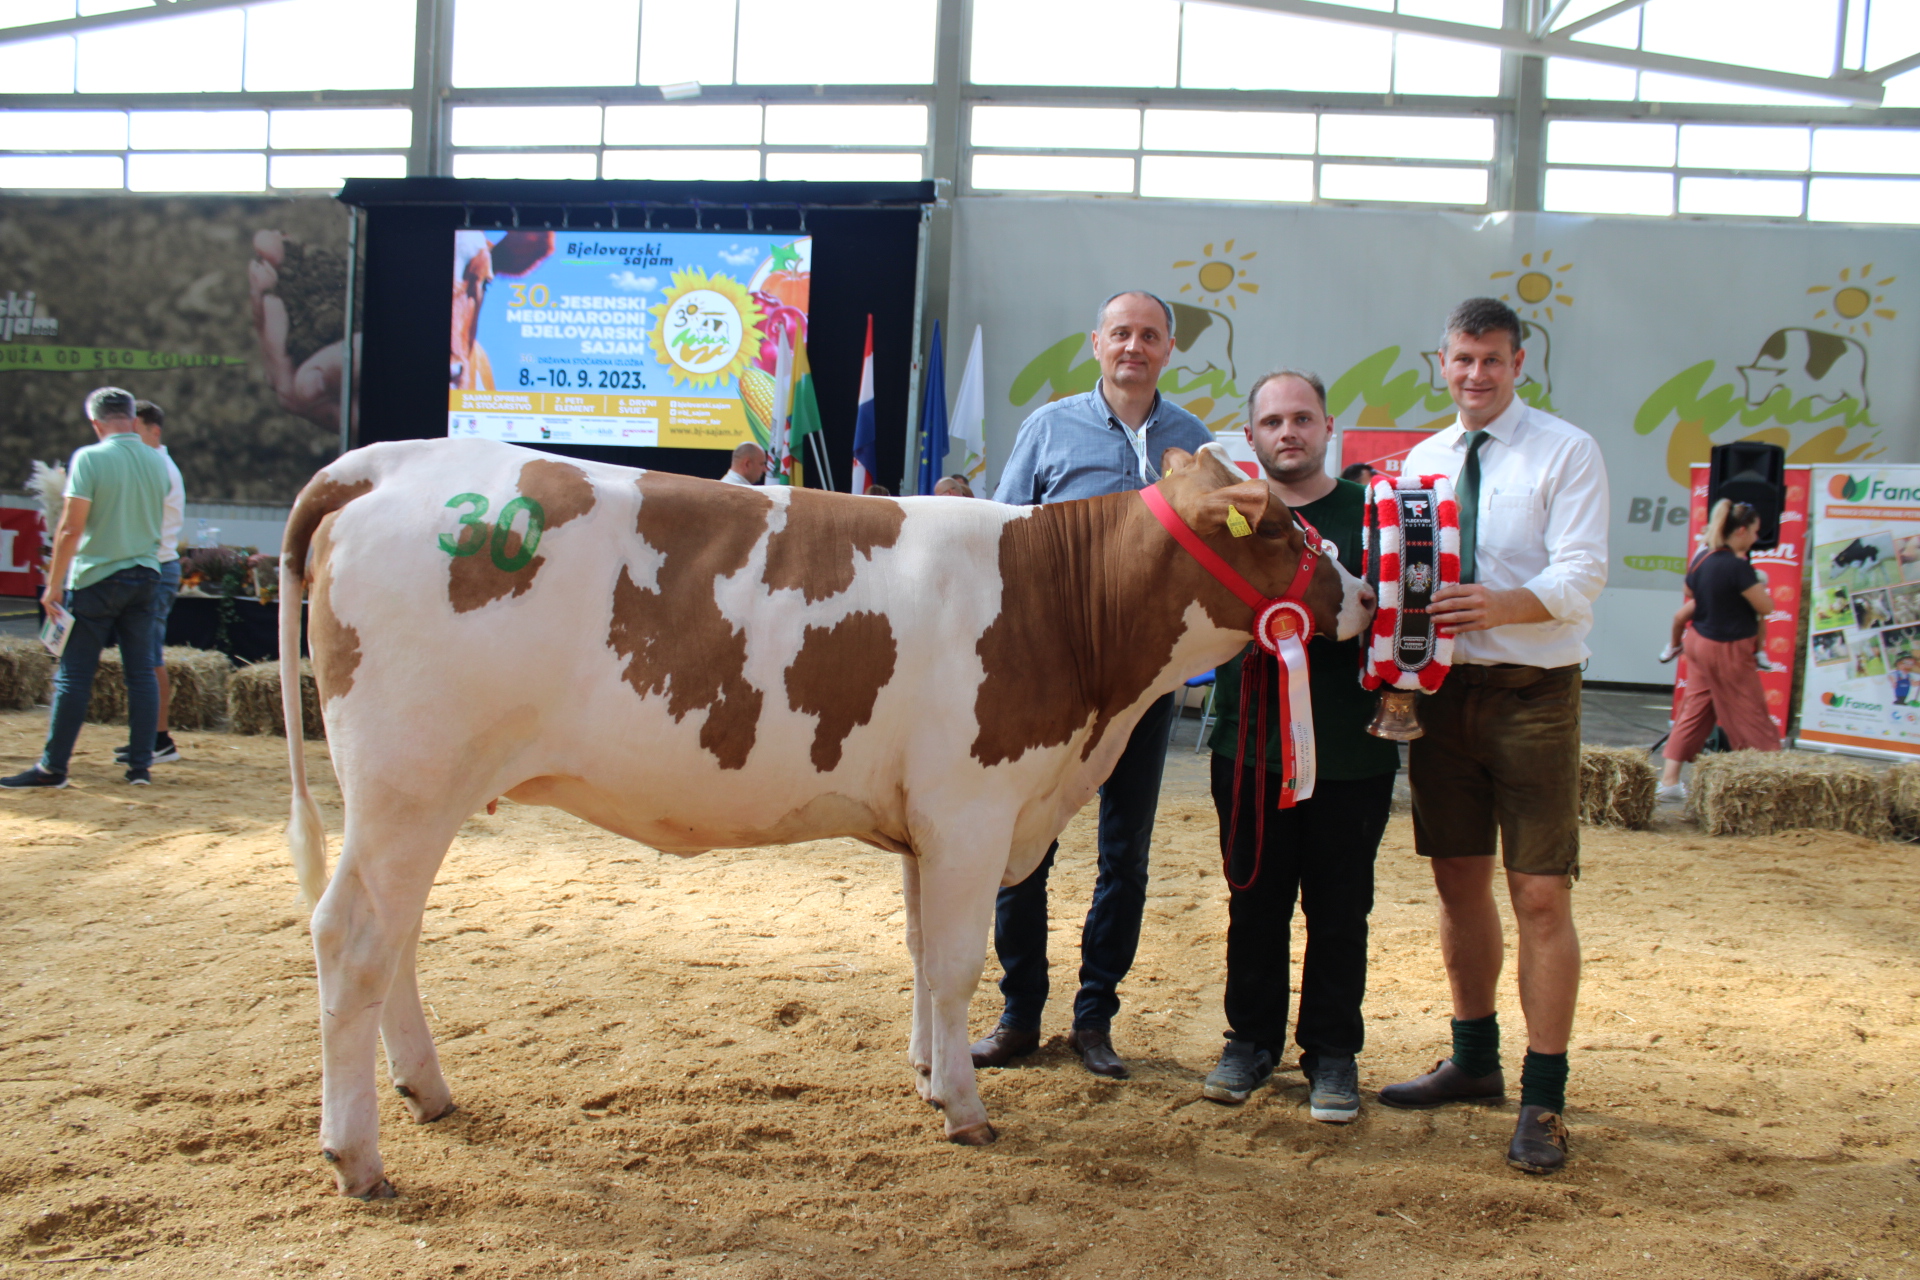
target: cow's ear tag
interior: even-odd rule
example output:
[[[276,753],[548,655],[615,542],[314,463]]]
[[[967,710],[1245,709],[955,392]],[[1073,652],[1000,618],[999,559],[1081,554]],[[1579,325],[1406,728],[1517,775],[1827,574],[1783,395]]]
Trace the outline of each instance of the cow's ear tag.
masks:
[[[1233,537],[1238,538],[1250,536],[1254,531],[1244,515],[1240,512],[1238,508],[1230,505],[1228,509],[1225,521],[1227,529]]]

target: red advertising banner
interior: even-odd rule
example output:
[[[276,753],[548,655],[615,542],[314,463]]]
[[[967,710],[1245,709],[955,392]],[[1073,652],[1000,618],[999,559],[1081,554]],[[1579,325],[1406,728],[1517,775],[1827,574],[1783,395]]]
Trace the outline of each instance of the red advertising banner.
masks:
[[[41,513],[31,508],[0,507],[0,596],[38,597],[42,589],[40,566],[44,542]]]
[[[1802,572],[1807,552],[1808,522],[1811,467],[1790,465],[1785,470],[1786,495],[1780,520],[1779,544],[1773,550],[1752,552],[1751,563],[1766,575],[1775,610],[1763,622],[1766,655],[1777,669],[1760,675],[1767,708],[1783,740],[1787,737],[1794,669],[1799,659],[1796,647],[1803,596]],[[1708,511],[1709,465],[1695,463],[1691,469],[1688,560],[1702,548]],[[1672,715],[1676,719],[1686,688],[1686,659],[1676,659],[1676,675]]]
[[[1341,438],[1341,469],[1363,462],[1381,473],[1396,477],[1400,474],[1401,463],[1406,454],[1433,432],[1421,430],[1355,427],[1342,429]]]

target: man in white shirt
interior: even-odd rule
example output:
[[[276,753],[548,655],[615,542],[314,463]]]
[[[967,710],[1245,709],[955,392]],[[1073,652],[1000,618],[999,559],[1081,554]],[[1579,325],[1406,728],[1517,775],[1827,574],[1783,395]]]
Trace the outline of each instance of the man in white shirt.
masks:
[[[1580,955],[1570,896],[1579,868],[1580,670],[1607,564],[1608,483],[1598,446],[1587,433],[1518,399],[1515,386],[1525,360],[1519,317],[1496,299],[1476,298],[1459,305],[1448,318],[1440,356],[1460,422],[1416,445],[1404,464],[1409,473],[1451,476],[1459,496],[1462,583],[1435,593],[1432,620],[1455,636],[1453,667],[1441,689],[1422,703],[1423,737],[1410,744],[1410,764],[1416,847],[1430,862],[1438,893],[1441,948],[1452,992],[1454,1053],[1424,1076],[1380,1090],[1383,1104],[1418,1108],[1505,1097],[1495,1002],[1504,946],[1493,889],[1496,835],[1516,921],[1520,998],[1528,1035],[1519,1119],[1507,1155],[1509,1165],[1530,1173],[1553,1173],[1565,1164],[1566,1054],[1579,985]]]
[[[758,486],[762,484],[767,472],[767,455],[760,445],[747,441],[736,447],[732,454],[730,469],[721,478],[723,483],[748,486]]]
[[[171,690],[164,659],[165,638],[170,611],[179,589],[182,568],[177,550],[184,519],[184,480],[162,441],[165,416],[160,406],[146,399],[135,402],[135,429],[144,443],[158,452],[169,476],[169,491],[164,501],[158,558],[160,578],[153,591],[151,658],[159,693],[159,710],[152,759],[154,764],[179,760],[179,751],[169,732]],[[124,763],[132,748],[123,747],[116,750],[116,759]]]

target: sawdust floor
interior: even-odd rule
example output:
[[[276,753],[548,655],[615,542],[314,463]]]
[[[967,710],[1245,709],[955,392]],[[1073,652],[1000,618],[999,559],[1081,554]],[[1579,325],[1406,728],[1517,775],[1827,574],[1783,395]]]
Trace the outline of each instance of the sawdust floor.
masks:
[[[1219,1050],[1223,905],[1211,808],[1184,768],[1163,803],[1147,924],[1116,1035],[1135,1078],[1098,1081],[1064,1052],[1065,1002],[1049,1009],[1050,1045],[1026,1067],[983,1074],[980,1086],[1003,1140],[980,1151],[947,1146],[904,1066],[910,981],[893,860],[846,841],[678,861],[554,812],[508,805],[466,824],[425,917],[421,981],[461,1112],[423,1129],[386,1093],[383,1148],[402,1198],[372,1205],[337,1199],[315,1149],[319,1074],[312,958],[280,833],[286,788],[280,740],[180,733],[185,758],[136,791],[104,762],[118,731],[88,727],[69,791],[0,795],[0,1275],[269,1276],[983,1277],[1008,1272],[1064,1277],[1920,1277],[1917,851],[1813,832],[1760,840],[1706,839],[1677,822],[1645,835],[1591,832],[1577,907],[1588,959],[1573,1076],[1574,1159],[1563,1176],[1535,1180],[1503,1166],[1511,1109],[1389,1112],[1370,1091],[1429,1066],[1444,1049],[1446,1010],[1426,875],[1399,815],[1380,857],[1362,1120],[1344,1129],[1310,1121],[1297,1073],[1235,1110],[1199,1100],[1197,1087]],[[1088,893],[1091,829],[1084,814],[1065,836],[1056,957],[1069,955]],[[44,714],[0,714],[0,768],[14,772],[36,754]],[[339,816],[323,746],[308,751],[331,821]],[[976,1030],[998,1013],[997,992],[974,1000]],[[1501,1014],[1518,1028],[1509,980]]]

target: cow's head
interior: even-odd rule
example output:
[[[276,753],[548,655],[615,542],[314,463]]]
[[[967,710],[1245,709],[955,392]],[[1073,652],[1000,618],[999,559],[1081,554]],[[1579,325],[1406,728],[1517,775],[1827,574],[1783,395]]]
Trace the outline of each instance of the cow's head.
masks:
[[[1291,584],[1304,549],[1305,536],[1292,513],[1264,479],[1249,480],[1217,444],[1207,444],[1196,455],[1172,448],[1163,454],[1161,491],[1177,514],[1256,589],[1269,596],[1280,596]],[[1317,634],[1346,640],[1360,634],[1369,624],[1375,604],[1372,591],[1329,555],[1322,558],[1310,581],[1304,602],[1314,618]],[[1229,530],[1229,512],[1236,510],[1252,527],[1252,535],[1236,537]]]
[[[459,268],[453,283],[450,355],[450,388],[458,390],[479,388],[473,354],[481,306],[493,274],[490,249],[483,236],[474,233],[470,253],[466,254],[464,262],[455,261]]]

